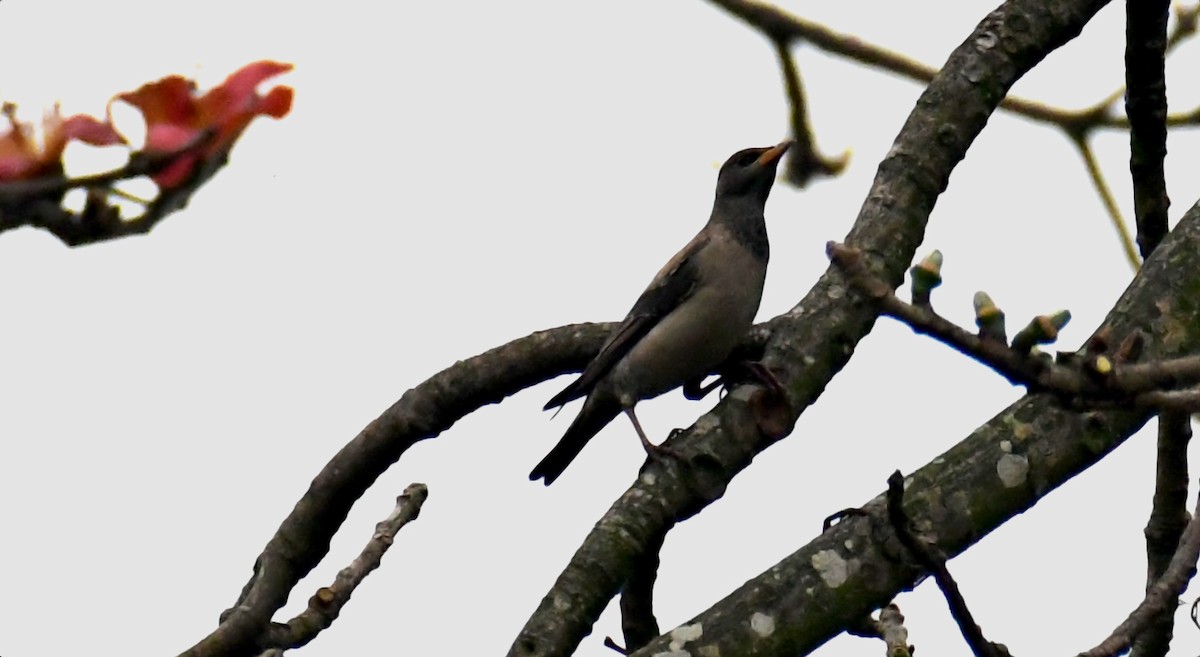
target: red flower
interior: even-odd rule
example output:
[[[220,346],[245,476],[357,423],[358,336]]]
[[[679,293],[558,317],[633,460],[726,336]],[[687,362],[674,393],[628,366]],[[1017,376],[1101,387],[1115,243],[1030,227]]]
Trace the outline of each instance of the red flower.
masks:
[[[67,143],[72,139],[99,146],[113,145],[125,142],[124,138],[114,129],[110,122],[80,114],[64,119],[57,105],[43,117],[43,137],[41,145],[34,138],[32,125],[16,120],[14,106],[6,104],[2,109],[12,128],[7,133],[0,135],[0,180],[24,179],[61,172],[61,159]]]
[[[144,85],[135,91],[118,95],[113,99],[125,101],[142,112],[147,124],[145,152],[151,154],[172,153],[198,140],[211,131],[202,148],[184,153],[152,177],[162,190],[184,183],[193,173],[198,163],[214,155],[227,152],[253,118],[261,114],[281,118],[290,111],[294,91],[288,87],[275,87],[264,96],[257,94],[256,87],[264,80],[291,70],[292,65],[268,61],[259,61],[245,66],[232,74],[219,86],[198,97],[193,83],[180,76],[171,76]]]

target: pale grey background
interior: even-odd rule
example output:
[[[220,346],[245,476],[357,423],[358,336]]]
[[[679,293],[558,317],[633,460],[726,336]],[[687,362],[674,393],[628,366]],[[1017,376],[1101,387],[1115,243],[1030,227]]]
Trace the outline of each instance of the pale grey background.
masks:
[[[0,304],[5,316],[0,352],[0,583],[0,656],[173,655],[209,631],[246,581],[255,556],[327,458],[406,389],[453,362],[541,328],[621,317],[655,271],[706,220],[718,164],[738,148],[775,143],[786,135],[786,108],[772,48],[758,35],[705,2],[342,3],[242,2],[7,2],[0,4],[0,40],[7,54],[0,98],[18,102],[26,119],[60,98],[67,112],[101,112],[108,96],[170,73],[185,73],[209,88],[242,64],[265,57],[294,63],[295,72],[279,80],[297,89],[293,115],[252,125],[224,172],[150,236],[69,251],[44,232],[25,230],[0,235]],[[575,406],[553,422],[539,408],[564,381],[556,381],[470,416],[443,436],[412,449],[356,507],[325,565],[299,587],[292,613],[357,552],[404,485],[421,480],[432,490],[424,511],[359,591],[336,624],[302,654],[500,654],[598,517],[631,481],[644,456],[626,422],[613,423],[550,490],[525,476],[564,431]],[[683,622],[816,535],[826,514],[870,499],[896,467],[911,472],[1022,394],[989,371],[885,319],[788,440],[768,450],[710,510],[672,532],[664,550],[655,609],[664,629]],[[1016,322],[1066,306],[1076,316],[1060,344],[1072,349],[1094,328],[1132,276],[1074,149],[1055,131],[999,113],[958,168],[933,215],[925,247],[946,252],[946,283],[934,299],[944,314],[969,325],[971,293],[986,288]],[[987,635],[1021,654],[1072,654],[1100,640],[1137,603],[1143,584],[1142,534],[1153,482],[1153,434],[1145,433],[950,564]],[[876,169],[922,87],[799,47],[819,143],[827,153],[853,152],[847,174],[800,192],[780,184],[767,207],[773,254],[760,320],[789,309],[825,268],[824,242],[846,234]],[[791,10],[937,65],[993,6],[992,2],[787,2]],[[1123,80],[1123,4],[1115,2],[1072,44],[1016,86],[1017,94],[1080,107],[1106,95]],[[898,599],[922,654],[966,654],[936,589],[928,584]],[[1173,132],[1167,170],[1176,219],[1199,195],[1196,134]],[[689,423],[715,402],[688,403],[677,392],[638,407],[645,426],[657,436]],[[1112,132],[1095,143],[1127,213],[1126,134]],[[1189,44],[1168,67],[1173,108],[1193,107],[1195,47]],[[825,646],[826,655],[879,655],[880,643],[842,637]],[[117,165],[123,154],[70,150],[75,172]],[[600,639],[620,632],[611,608],[578,654],[609,655]],[[1200,632],[1180,622],[1178,654],[1200,651]],[[126,110],[117,122],[136,134],[137,117]]]

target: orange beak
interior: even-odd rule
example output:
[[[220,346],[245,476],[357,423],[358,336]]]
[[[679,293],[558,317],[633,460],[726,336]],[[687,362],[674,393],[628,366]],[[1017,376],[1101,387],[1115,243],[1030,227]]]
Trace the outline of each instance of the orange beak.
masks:
[[[789,148],[793,144],[793,140],[786,140],[765,151],[757,160],[756,163],[759,167],[769,165],[778,160]]]

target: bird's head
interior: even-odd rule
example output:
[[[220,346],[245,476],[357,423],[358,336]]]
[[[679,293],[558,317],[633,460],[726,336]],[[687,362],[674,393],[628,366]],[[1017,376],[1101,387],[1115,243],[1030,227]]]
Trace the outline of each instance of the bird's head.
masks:
[[[788,140],[771,147],[753,148],[742,150],[731,156],[720,169],[716,192],[718,199],[740,197],[754,200],[761,204],[765,203],[775,179],[778,163],[793,142]]]

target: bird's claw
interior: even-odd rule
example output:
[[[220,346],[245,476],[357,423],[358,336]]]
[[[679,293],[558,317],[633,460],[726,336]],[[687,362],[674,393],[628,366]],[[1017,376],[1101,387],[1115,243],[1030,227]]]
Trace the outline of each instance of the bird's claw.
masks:
[[[647,455],[650,459],[661,462],[668,460],[684,460],[682,453],[675,449],[664,444],[656,445],[647,441],[642,443]]]

